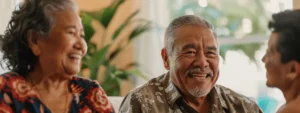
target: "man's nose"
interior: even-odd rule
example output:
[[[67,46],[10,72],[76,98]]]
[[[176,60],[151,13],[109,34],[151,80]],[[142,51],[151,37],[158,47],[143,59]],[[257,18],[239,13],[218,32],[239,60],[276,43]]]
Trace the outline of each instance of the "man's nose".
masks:
[[[197,66],[198,66],[203,69],[207,68],[209,65],[209,64],[205,55],[203,52],[201,52],[197,54],[195,60],[194,65]]]

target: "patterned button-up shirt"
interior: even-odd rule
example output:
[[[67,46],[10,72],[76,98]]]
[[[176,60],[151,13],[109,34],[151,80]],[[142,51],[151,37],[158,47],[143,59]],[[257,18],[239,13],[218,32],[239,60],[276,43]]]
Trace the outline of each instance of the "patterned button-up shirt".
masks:
[[[190,107],[183,101],[183,97],[175,86],[171,81],[170,75],[168,73],[163,75],[156,78],[151,79],[148,83],[131,91],[124,99],[119,110],[122,113],[194,113],[198,113]],[[213,113],[262,113],[262,112],[256,103],[248,98],[233,91],[220,85],[215,85],[209,94],[212,100],[211,111]]]

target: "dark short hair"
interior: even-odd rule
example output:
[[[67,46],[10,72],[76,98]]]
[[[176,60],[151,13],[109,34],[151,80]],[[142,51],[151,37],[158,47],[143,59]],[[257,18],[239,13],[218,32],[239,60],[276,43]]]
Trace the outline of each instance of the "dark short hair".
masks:
[[[286,63],[293,60],[300,62],[300,10],[286,10],[272,15],[272,21],[270,21],[268,27],[273,31],[271,32],[279,33],[279,38],[277,41],[276,48],[279,53],[280,53],[281,57],[281,61],[282,63]]]
[[[30,72],[33,71],[35,65],[36,65],[38,58],[33,53],[27,42],[27,34],[30,29],[36,33],[41,36],[47,36],[50,31],[55,23],[55,20],[53,16],[56,12],[67,9],[73,10],[77,10],[77,6],[70,0],[25,0],[16,7],[16,10],[12,12],[12,16],[9,22],[4,35],[0,37],[1,51],[3,53],[3,57],[1,63],[2,68],[6,68],[13,71],[25,76]]]

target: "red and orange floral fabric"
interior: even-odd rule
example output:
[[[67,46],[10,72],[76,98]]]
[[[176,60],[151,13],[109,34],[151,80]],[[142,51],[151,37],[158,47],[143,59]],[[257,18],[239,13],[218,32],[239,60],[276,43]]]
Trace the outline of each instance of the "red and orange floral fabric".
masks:
[[[16,73],[7,73],[0,76],[0,113],[52,113],[40,100],[38,94],[32,89],[30,84],[25,80],[23,76],[21,76]],[[106,95],[104,91],[97,82],[75,76],[70,79],[70,88],[73,94],[73,99],[71,105],[69,109],[70,113],[114,113],[113,108]]]

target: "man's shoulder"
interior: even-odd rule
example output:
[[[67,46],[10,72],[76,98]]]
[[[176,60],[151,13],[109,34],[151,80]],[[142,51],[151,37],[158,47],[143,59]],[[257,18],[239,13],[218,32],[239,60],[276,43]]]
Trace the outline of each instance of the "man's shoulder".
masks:
[[[221,100],[222,101],[226,101],[226,103],[238,105],[241,104],[246,106],[247,107],[258,107],[258,106],[254,100],[256,99],[251,99],[251,98],[238,93],[224,86],[220,85],[216,85],[215,87],[219,96],[220,96]]]
[[[130,91],[130,93],[134,94],[139,93],[143,93],[148,95],[155,94],[150,92],[153,92],[160,91],[161,88],[162,90],[165,84],[163,78],[164,80],[165,75],[160,75],[162,76],[159,76],[155,78],[150,79],[148,82],[142,85],[137,87]]]
[[[221,102],[222,106],[231,111],[239,112],[256,113],[262,113],[261,109],[259,107],[254,100],[255,99],[250,99],[250,98],[236,92],[226,87],[220,85],[216,85],[215,88],[217,90],[218,96]]]
[[[168,106],[167,102],[164,102],[167,100],[166,91],[170,83],[170,79],[168,74],[164,74],[155,78],[153,78],[146,83],[130,91],[125,97],[122,102],[119,110],[120,110],[121,113],[127,112],[125,113],[140,113],[145,110],[147,112],[152,111],[157,113],[157,111],[158,109],[163,110],[168,110]],[[163,112],[165,111],[161,111],[159,112]]]
[[[292,101],[287,104],[282,105],[278,111],[278,113],[300,113],[300,109],[299,106],[300,102],[300,98],[296,98],[298,99]]]
[[[279,110],[276,112],[281,113],[300,113],[300,108],[298,107],[299,105],[299,103],[289,103],[291,104],[281,106]]]

